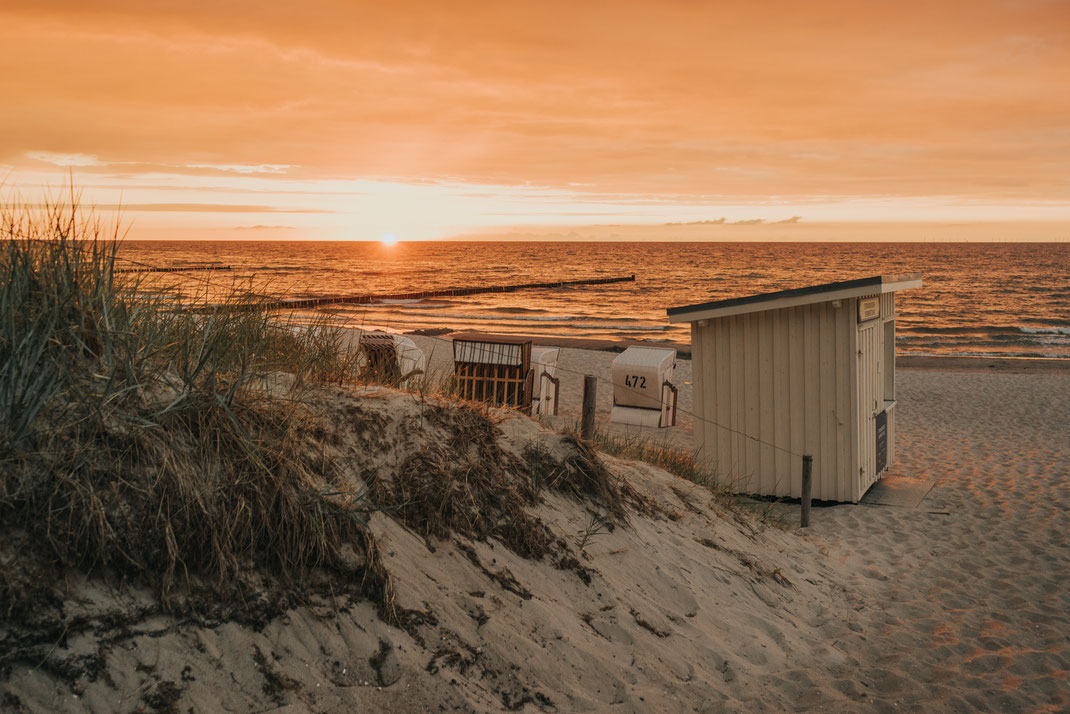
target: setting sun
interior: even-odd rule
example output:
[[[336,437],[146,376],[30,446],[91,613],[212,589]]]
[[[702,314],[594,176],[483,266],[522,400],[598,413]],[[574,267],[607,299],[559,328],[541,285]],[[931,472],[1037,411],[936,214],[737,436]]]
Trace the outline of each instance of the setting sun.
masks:
[[[393,234],[387,234],[382,237],[380,241],[382,245],[387,247],[391,247],[397,244],[398,240]]]

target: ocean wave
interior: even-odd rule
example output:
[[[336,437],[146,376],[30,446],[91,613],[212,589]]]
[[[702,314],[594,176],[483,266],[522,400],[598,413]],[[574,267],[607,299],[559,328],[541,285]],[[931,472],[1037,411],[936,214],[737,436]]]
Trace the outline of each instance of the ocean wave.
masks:
[[[510,312],[497,315],[488,315],[461,313],[437,312],[416,312],[402,311],[398,314],[416,317],[435,318],[462,321],[466,320],[492,322],[497,321],[545,323],[565,323],[569,324],[589,322],[600,323],[608,326],[614,323],[614,318],[592,316],[543,314],[537,315]],[[667,328],[667,325],[641,325],[637,323],[627,323],[634,325],[638,328],[659,331]]]
[[[912,325],[908,326],[900,326],[899,331],[915,334],[934,335],[966,335],[989,334],[1020,334],[1019,328],[1012,326],[987,326],[983,325],[971,326],[950,326],[946,327],[922,325]]]
[[[520,328],[540,334],[546,333],[553,329],[563,330],[616,332],[635,334],[670,331],[675,327],[671,325],[646,325],[630,323],[610,323],[550,322],[537,321],[533,324],[526,321],[505,320],[500,319],[494,322],[480,321],[476,323],[480,330],[500,328],[516,329]],[[424,314],[406,315],[411,318],[421,318],[434,317],[434,320],[420,319],[399,319],[392,316],[385,320],[383,315],[369,314],[361,318],[368,323],[376,322],[400,326],[408,326],[412,325],[426,327],[447,325],[458,327],[474,321],[458,315],[428,315]]]
[[[956,347],[972,345],[982,347],[1025,347],[1041,345],[1070,345],[1070,338],[1061,335],[1025,336],[1016,337],[995,335],[984,338],[975,338],[959,337],[942,339],[932,339],[925,337],[897,336],[897,345],[912,346]]]
[[[964,350],[966,351],[942,352],[899,352],[900,356],[958,357],[1008,358],[1043,359],[1070,359],[1070,352],[1048,353],[1024,352],[1000,352],[974,351]]]
[[[1070,336],[1070,327],[1065,327],[1045,326],[1043,327],[1019,327],[1020,331],[1027,334],[1046,335],[1063,335]]]
[[[427,317],[460,320],[473,320],[488,321],[503,320],[502,316],[498,315],[478,315],[455,313],[436,313],[426,312],[414,313],[402,311],[401,314],[413,316]],[[549,315],[540,315],[542,316],[510,317],[509,319],[515,321],[550,322],[566,322],[576,318],[567,316]]]
[[[986,344],[996,345],[1001,344],[1032,344],[1036,343],[1059,344],[1070,338],[1070,327],[1045,326],[1041,327],[1020,327],[1009,327],[948,328],[914,327],[899,330],[896,336],[898,342],[922,342],[934,344],[954,344],[969,343],[981,345]]]
[[[536,308],[528,308],[516,306],[501,306],[499,307],[492,307],[486,308],[490,311],[511,314],[543,313],[547,313],[547,310]]]

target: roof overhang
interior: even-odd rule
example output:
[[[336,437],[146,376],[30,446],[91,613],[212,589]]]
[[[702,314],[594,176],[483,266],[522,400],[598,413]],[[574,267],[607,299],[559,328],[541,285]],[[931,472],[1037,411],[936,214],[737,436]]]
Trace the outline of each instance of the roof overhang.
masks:
[[[693,305],[670,308],[667,311],[670,323],[690,322],[748,313],[765,311],[892,292],[921,287],[923,278],[919,272],[907,274],[875,276],[853,280],[761,294]]]

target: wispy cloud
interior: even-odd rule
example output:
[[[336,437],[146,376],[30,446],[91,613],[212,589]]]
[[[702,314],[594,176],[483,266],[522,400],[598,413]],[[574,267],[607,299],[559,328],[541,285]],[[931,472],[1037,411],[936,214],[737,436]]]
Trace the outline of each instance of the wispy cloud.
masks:
[[[28,151],[24,155],[29,159],[63,167],[95,167],[107,165],[101,161],[95,156],[77,153],[57,153],[41,151]]]
[[[198,214],[221,213],[282,214],[333,214],[332,210],[297,207],[282,207],[266,205],[198,203],[131,203],[127,204],[92,202],[91,207],[97,211],[118,211],[130,213],[194,213]],[[16,204],[10,203],[0,205],[16,205],[33,209],[46,208],[44,203],[20,202]]]
[[[402,0],[374,7],[342,0],[309,0],[302,14],[265,1],[252,13],[244,3],[135,3],[119,0],[95,2],[10,0],[0,12],[0,92],[18,99],[18,111],[0,112],[0,162],[15,173],[47,167],[75,167],[129,190],[174,179],[175,190],[273,192],[298,182],[325,187],[356,180],[434,187],[453,202],[425,220],[453,225],[473,202],[498,202],[499,214],[570,200],[573,211],[619,205],[622,213],[650,206],[659,221],[726,215],[732,221],[765,212],[731,213],[726,207],[768,202],[787,207],[768,214],[771,221],[800,206],[900,200],[896,215],[931,216],[930,200],[1024,209],[1038,202],[1070,207],[1070,94],[1063,90],[1070,72],[1070,3],[979,0],[777,3],[666,3],[655,0],[474,4]],[[322,210],[369,212],[370,199],[337,197]],[[411,195],[399,187],[390,193],[399,214],[416,212]],[[694,213],[661,211],[665,206],[699,206]],[[471,185],[470,199],[446,186]],[[234,203],[273,203],[258,195]]]
[[[187,164],[185,168],[194,169],[207,169],[217,171],[230,172],[240,174],[272,174],[279,175],[287,173],[291,166],[286,164],[233,165],[221,164]]]

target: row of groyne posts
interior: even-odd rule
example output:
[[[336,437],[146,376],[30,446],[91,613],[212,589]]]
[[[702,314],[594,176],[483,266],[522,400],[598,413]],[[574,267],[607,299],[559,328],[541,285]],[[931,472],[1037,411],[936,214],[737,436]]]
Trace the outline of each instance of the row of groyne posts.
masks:
[[[322,296],[311,298],[267,300],[261,299],[254,303],[242,306],[248,309],[302,309],[334,304],[368,304],[390,300],[417,300],[438,297],[463,296],[494,293],[507,293],[532,289],[552,289],[579,286],[611,284],[636,281],[635,273],[628,276],[537,283],[449,288],[437,290],[384,294],[367,294],[343,296]],[[584,384],[581,417],[581,438],[591,442],[594,438],[597,376],[584,374]],[[801,511],[800,522],[802,528],[809,527],[811,520],[813,456],[808,454],[802,456]],[[118,270],[114,272],[134,273],[149,272],[183,272],[193,270],[232,270],[232,266],[227,266],[143,267]]]
[[[576,286],[601,285],[635,281],[635,274],[627,276],[538,283],[530,283],[492,286],[456,287],[426,291],[395,293],[320,296],[308,298],[288,298],[275,299],[249,293],[255,300],[248,303],[226,305],[225,309],[262,310],[287,309],[304,309],[336,304],[372,304],[390,300],[418,300],[437,297],[466,296],[491,293],[509,293],[522,290],[541,289],[554,289]],[[158,269],[133,269],[122,272],[183,272],[191,268],[160,268]],[[202,311],[219,309],[224,306],[210,305],[197,310]],[[221,269],[230,269],[228,265]]]
[[[541,283],[532,283],[494,286],[462,287],[426,291],[384,294],[373,294],[342,296],[327,296],[299,299],[288,299],[266,303],[261,307],[270,308],[305,308],[331,304],[365,304],[390,300],[417,300],[438,297],[463,296],[491,293],[508,293],[521,290],[540,289],[552,289],[565,287],[609,284],[635,281],[635,274],[627,276]]]

